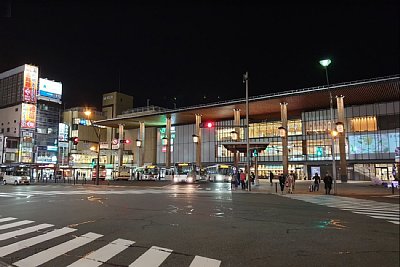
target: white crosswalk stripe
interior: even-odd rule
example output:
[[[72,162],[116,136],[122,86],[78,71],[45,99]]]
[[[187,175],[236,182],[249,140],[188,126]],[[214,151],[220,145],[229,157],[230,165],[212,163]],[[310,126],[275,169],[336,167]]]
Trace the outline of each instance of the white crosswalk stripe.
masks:
[[[336,208],[347,211],[357,214],[365,215],[372,218],[379,219],[383,219],[390,223],[399,224],[400,218],[400,210],[398,204],[385,203],[369,200],[344,197],[328,195],[301,195],[289,194],[283,196],[290,198],[300,200],[311,203]]]
[[[130,246],[136,242],[128,240],[118,239],[101,248],[87,255],[83,258],[79,260],[68,266],[69,267],[96,267],[101,265],[119,253],[126,249]]]
[[[52,224],[41,224],[39,225],[30,227],[13,231],[8,233],[0,234],[0,241],[2,240],[6,240],[12,238],[29,233],[33,232],[53,226]]]
[[[0,226],[0,230],[2,230],[15,227],[27,224],[33,223],[33,221],[27,220],[22,220],[24,221],[15,222],[7,224],[1,225]]]
[[[104,236],[99,234],[89,232],[87,234],[77,237],[74,239],[63,243],[59,245],[55,246],[31,256],[16,262],[12,264],[20,267],[27,267],[38,266],[51,260],[68,252],[91,242],[98,238]]]
[[[216,267],[220,266],[221,262],[221,261],[213,259],[203,257],[199,256],[196,256],[193,260],[189,267],[205,267],[203,266],[212,267]]]
[[[171,254],[172,250],[155,246],[153,246],[143,254],[136,260],[131,264],[130,263],[129,267],[157,267]]]
[[[11,228],[25,225],[34,221],[24,220],[1,225],[4,229],[10,232],[0,233],[0,241],[7,240],[28,234],[40,233],[39,235],[22,240],[0,247],[0,257],[6,256],[33,246],[56,238],[77,231],[77,229],[67,227],[52,230],[43,234],[39,231],[51,227],[55,225],[45,223],[14,230]],[[12,263],[12,266],[25,267],[30,267],[42,265],[70,251],[88,244],[104,235],[89,232],[73,239],[31,255],[16,262]],[[70,267],[96,267],[107,263],[107,261],[123,251],[131,247],[136,242],[123,239],[117,239],[86,255],[82,258],[67,266]],[[156,246],[151,247],[129,265],[131,267],[158,267],[170,256],[173,250]],[[219,267],[222,262],[218,260],[195,255],[189,267]],[[0,218],[0,222],[7,222],[19,219],[12,217]]]
[[[5,218],[0,218],[0,223],[3,222],[5,222],[15,220],[17,219],[13,217],[7,217]]]
[[[65,227],[63,228],[54,230],[50,232],[34,237],[14,243],[11,244],[6,246],[0,247],[0,257],[2,257],[10,254],[15,252],[29,247],[43,242],[72,232],[78,230],[71,228]]]

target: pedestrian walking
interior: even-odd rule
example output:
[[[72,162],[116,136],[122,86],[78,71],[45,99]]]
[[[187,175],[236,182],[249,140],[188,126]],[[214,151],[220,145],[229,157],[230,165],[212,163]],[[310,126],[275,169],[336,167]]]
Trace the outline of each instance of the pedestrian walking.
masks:
[[[293,169],[290,174],[291,176],[292,174],[293,179],[293,183],[292,190],[296,189],[295,188],[295,184],[297,179],[297,177],[296,173],[293,172]]]
[[[246,189],[245,183],[247,182],[245,182],[246,178],[246,174],[242,171],[244,170],[240,170],[240,180],[242,189]]]
[[[273,185],[273,180],[272,182],[274,175],[272,172],[273,171],[270,171],[269,176],[269,178],[271,186]]]
[[[279,181],[281,192],[282,195],[284,190],[285,184],[285,177],[282,173],[279,177]]]
[[[255,176],[254,172],[251,172],[251,176],[250,174],[251,179],[251,183],[254,185],[255,180]]]
[[[319,191],[319,185],[321,181],[321,179],[319,175],[317,174],[319,173],[315,173],[314,177],[313,178],[314,182],[314,186],[313,191]]]
[[[325,194],[328,194],[329,196],[332,187],[332,183],[333,179],[332,178],[329,174],[328,172],[327,172],[323,180],[325,185]]]

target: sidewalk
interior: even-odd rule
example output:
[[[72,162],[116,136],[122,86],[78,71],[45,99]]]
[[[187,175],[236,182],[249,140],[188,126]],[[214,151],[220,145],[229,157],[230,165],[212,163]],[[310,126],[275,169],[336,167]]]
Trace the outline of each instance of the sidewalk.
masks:
[[[382,197],[392,195],[392,188],[386,188],[382,186],[378,185],[374,185],[369,181],[349,181],[346,183],[341,183],[341,181],[337,181],[337,196],[349,196],[353,197],[360,196],[380,196]],[[280,195],[280,190],[279,181],[276,179],[273,180],[273,185],[270,184],[269,180],[263,179],[259,179],[259,185],[252,185],[252,191],[259,192],[263,192],[275,194],[276,190]],[[323,181],[320,185],[319,191],[313,192],[309,192],[309,187],[313,181],[309,180],[297,180],[295,184],[294,194],[306,194],[321,195],[325,194],[324,184]],[[394,195],[399,195],[399,189],[395,188],[394,191]],[[288,191],[285,187],[285,193]]]

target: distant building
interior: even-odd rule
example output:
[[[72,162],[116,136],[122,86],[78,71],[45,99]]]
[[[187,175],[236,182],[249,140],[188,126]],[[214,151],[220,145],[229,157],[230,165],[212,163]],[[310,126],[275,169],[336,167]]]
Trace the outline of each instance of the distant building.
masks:
[[[30,163],[34,163],[34,140],[36,124],[36,112],[38,81],[38,67],[25,64],[0,74],[0,134],[4,135],[3,141],[4,145],[4,149],[2,159],[2,163],[9,163],[13,162]]]

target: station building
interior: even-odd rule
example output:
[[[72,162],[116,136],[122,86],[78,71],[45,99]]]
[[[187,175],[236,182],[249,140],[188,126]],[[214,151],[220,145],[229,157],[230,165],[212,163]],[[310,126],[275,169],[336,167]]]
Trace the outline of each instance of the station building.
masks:
[[[258,153],[257,175],[266,178],[270,171],[277,175],[284,172],[285,158],[288,162],[286,171],[295,171],[300,179],[310,179],[315,172],[324,173],[328,171],[332,173],[332,151],[335,151],[337,174],[338,179],[347,180],[368,180],[372,179],[393,180],[398,175],[400,142],[400,102],[399,75],[309,88],[251,97],[249,99],[249,139],[252,147],[263,147]],[[240,168],[246,164],[246,153],[237,148],[242,147],[246,138],[245,104],[246,98],[175,109],[151,108],[138,108],[112,118],[95,121],[97,125],[119,129],[119,132],[132,138],[133,142],[125,149],[132,150],[134,165],[156,164],[168,167],[178,162],[196,162],[203,167],[217,163],[237,164]],[[340,125],[345,130],[333,139],[331,132]],[[136,148],[134,140],[140,140],[142,145]],[[238,138],[234,141],[232,133],[238,133]],[[333,118],[331,118],[331,99],[332,99]],[[201,127],[205,123],[210,125],[212,127]],[[194,143],[193,136],[197,137],[198,142]],[[286,135],[280,134],[283,127]]]

